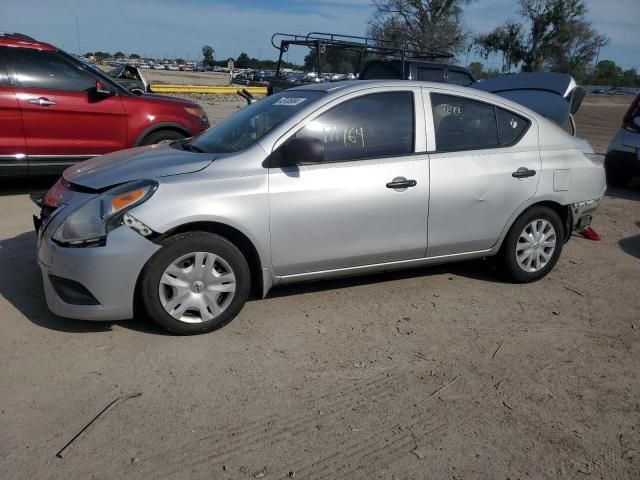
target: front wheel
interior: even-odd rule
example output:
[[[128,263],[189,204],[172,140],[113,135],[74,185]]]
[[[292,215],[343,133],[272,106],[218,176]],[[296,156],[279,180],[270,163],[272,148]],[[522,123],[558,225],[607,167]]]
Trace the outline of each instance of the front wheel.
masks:
[[[549,273],[556,263],[561,253],[563,245],[563,228],[561,220],[556,212],[549,208],[541,206],[531,208],[523,213],[512,226],[508,233],[501,250],[502,262],[505,272],[509,278],[518,283],[526,283],[536,281]]]
[[[205,232],[187,232],[170,237],[165,241],[163,247],[149,260],[142,273],[139,294],[141,303],[149,318],[162,327],[174,333],[186,335],[208,332],[222,326],[235,318],[245,304],[250,292],[250,270],[244,257],[236,246],[221,236]]]

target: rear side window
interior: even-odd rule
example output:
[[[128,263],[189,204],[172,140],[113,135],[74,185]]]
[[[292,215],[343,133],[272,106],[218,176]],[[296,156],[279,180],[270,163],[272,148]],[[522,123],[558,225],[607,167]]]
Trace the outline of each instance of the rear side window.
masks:
[[[95,86],[95,78],[86,72],[79,66],[72,63],[61,57],[58,53],[50,51],[44,51],[22,48],[16,48],[9,51],[19,86],[23,88],[32,88],[54,90],[74,91],[78,92],[87,90]]]
[[[330,162],[346,161],[370,158],[407,155],[413,153],[414,137],[414,108],[412,92],[388,92],[367,95],[348,100],[319,116],[295,135],[299,137],[311,137],[320,139],[325,145],[325,161]]]
[[[473,78],[468,73],[459,71],[449,70],[449,78],[448,83],[463,86],[469,86],[473,83]]]
[[[496,107],[499,140],[499,144],[502,146],[512,145],[518,142],[528,128],[530,124],[529,120],[514,113],[498,107]]]
[[[493,105],[461,97],[432,93],[431,98],[436,140],[436,147],[438,152],[462,150],[495,148],[499,146],[495,111]]]
[[[419,67],[417,70],[417,80],[422,81],[440,82],[440,83],[444,82],[444,69],[433,68]]]
[[[359,78],[363,80],[388,79],[403,79],[402,70],[402,62],[396,61],[380,61],[376,60],[368,63],[363,70],[363,71]],[[407,70],[409,67],[407,64],[406,66]]]

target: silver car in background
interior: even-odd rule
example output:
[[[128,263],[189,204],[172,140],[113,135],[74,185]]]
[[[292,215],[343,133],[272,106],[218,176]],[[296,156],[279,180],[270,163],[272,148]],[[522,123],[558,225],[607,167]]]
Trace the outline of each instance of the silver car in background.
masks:
[[[586,142],[571,136],[552,122],[517,103],[485,92],[453,85],[404,81],[354,81],[308,85],[273,95],[244,108],[198,137],[108,154],[69,168],[45,197],[38,235],[38,254],[48,306],[55,314],[76,319],[113,320],[132,318],[139,311],[173,333],[188,334],[210,331],[230,321],[238,314],[251,293],[262,298],[277,284],[496,256],[514,282],[532,282],[551,271],[572,231],[587,226],[605,191],[604,167]]]
[[[635,177],[640,177],[640,93],[633,100],[623,118],[622,124],[609,145],[605,159],[605,166],[607,181],[610,185],[621,187],[625,187],[629,185]]]

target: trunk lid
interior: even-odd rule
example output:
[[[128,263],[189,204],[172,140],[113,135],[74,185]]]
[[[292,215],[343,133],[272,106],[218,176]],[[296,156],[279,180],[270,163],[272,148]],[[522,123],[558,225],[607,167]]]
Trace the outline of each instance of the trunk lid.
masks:
[[[546,72],[544,73],[523,73],[492,78],[475,83],[472,87],[481,90],[495,94],[519,103],[553,121],[559,125],[564,125],[578,110],[586,94],[585,89],[577,85],[573,77],[567,74]]]

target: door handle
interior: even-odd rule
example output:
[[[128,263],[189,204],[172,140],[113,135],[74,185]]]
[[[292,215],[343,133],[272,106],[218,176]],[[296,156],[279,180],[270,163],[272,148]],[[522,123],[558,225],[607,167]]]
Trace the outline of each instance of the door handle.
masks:
[[[520,167],[518,170],[512,173],[512,177],[517,178],[526,178],[531,177],[536,175],[536,171],[535,170],[531,170],[525,167]]]
[[[27,101],[31,104],[33,104],[43,106],[49,106],[56,105],[56,102],[50,100],[44,97],[40,97],[38,98],[32,98]]]
[[[386,184],[386,187],[390,189],[403,189],[411,187],[415,187],[417,184],[416,180],[408,180],[402,177],[394,178],[393,181]]]

